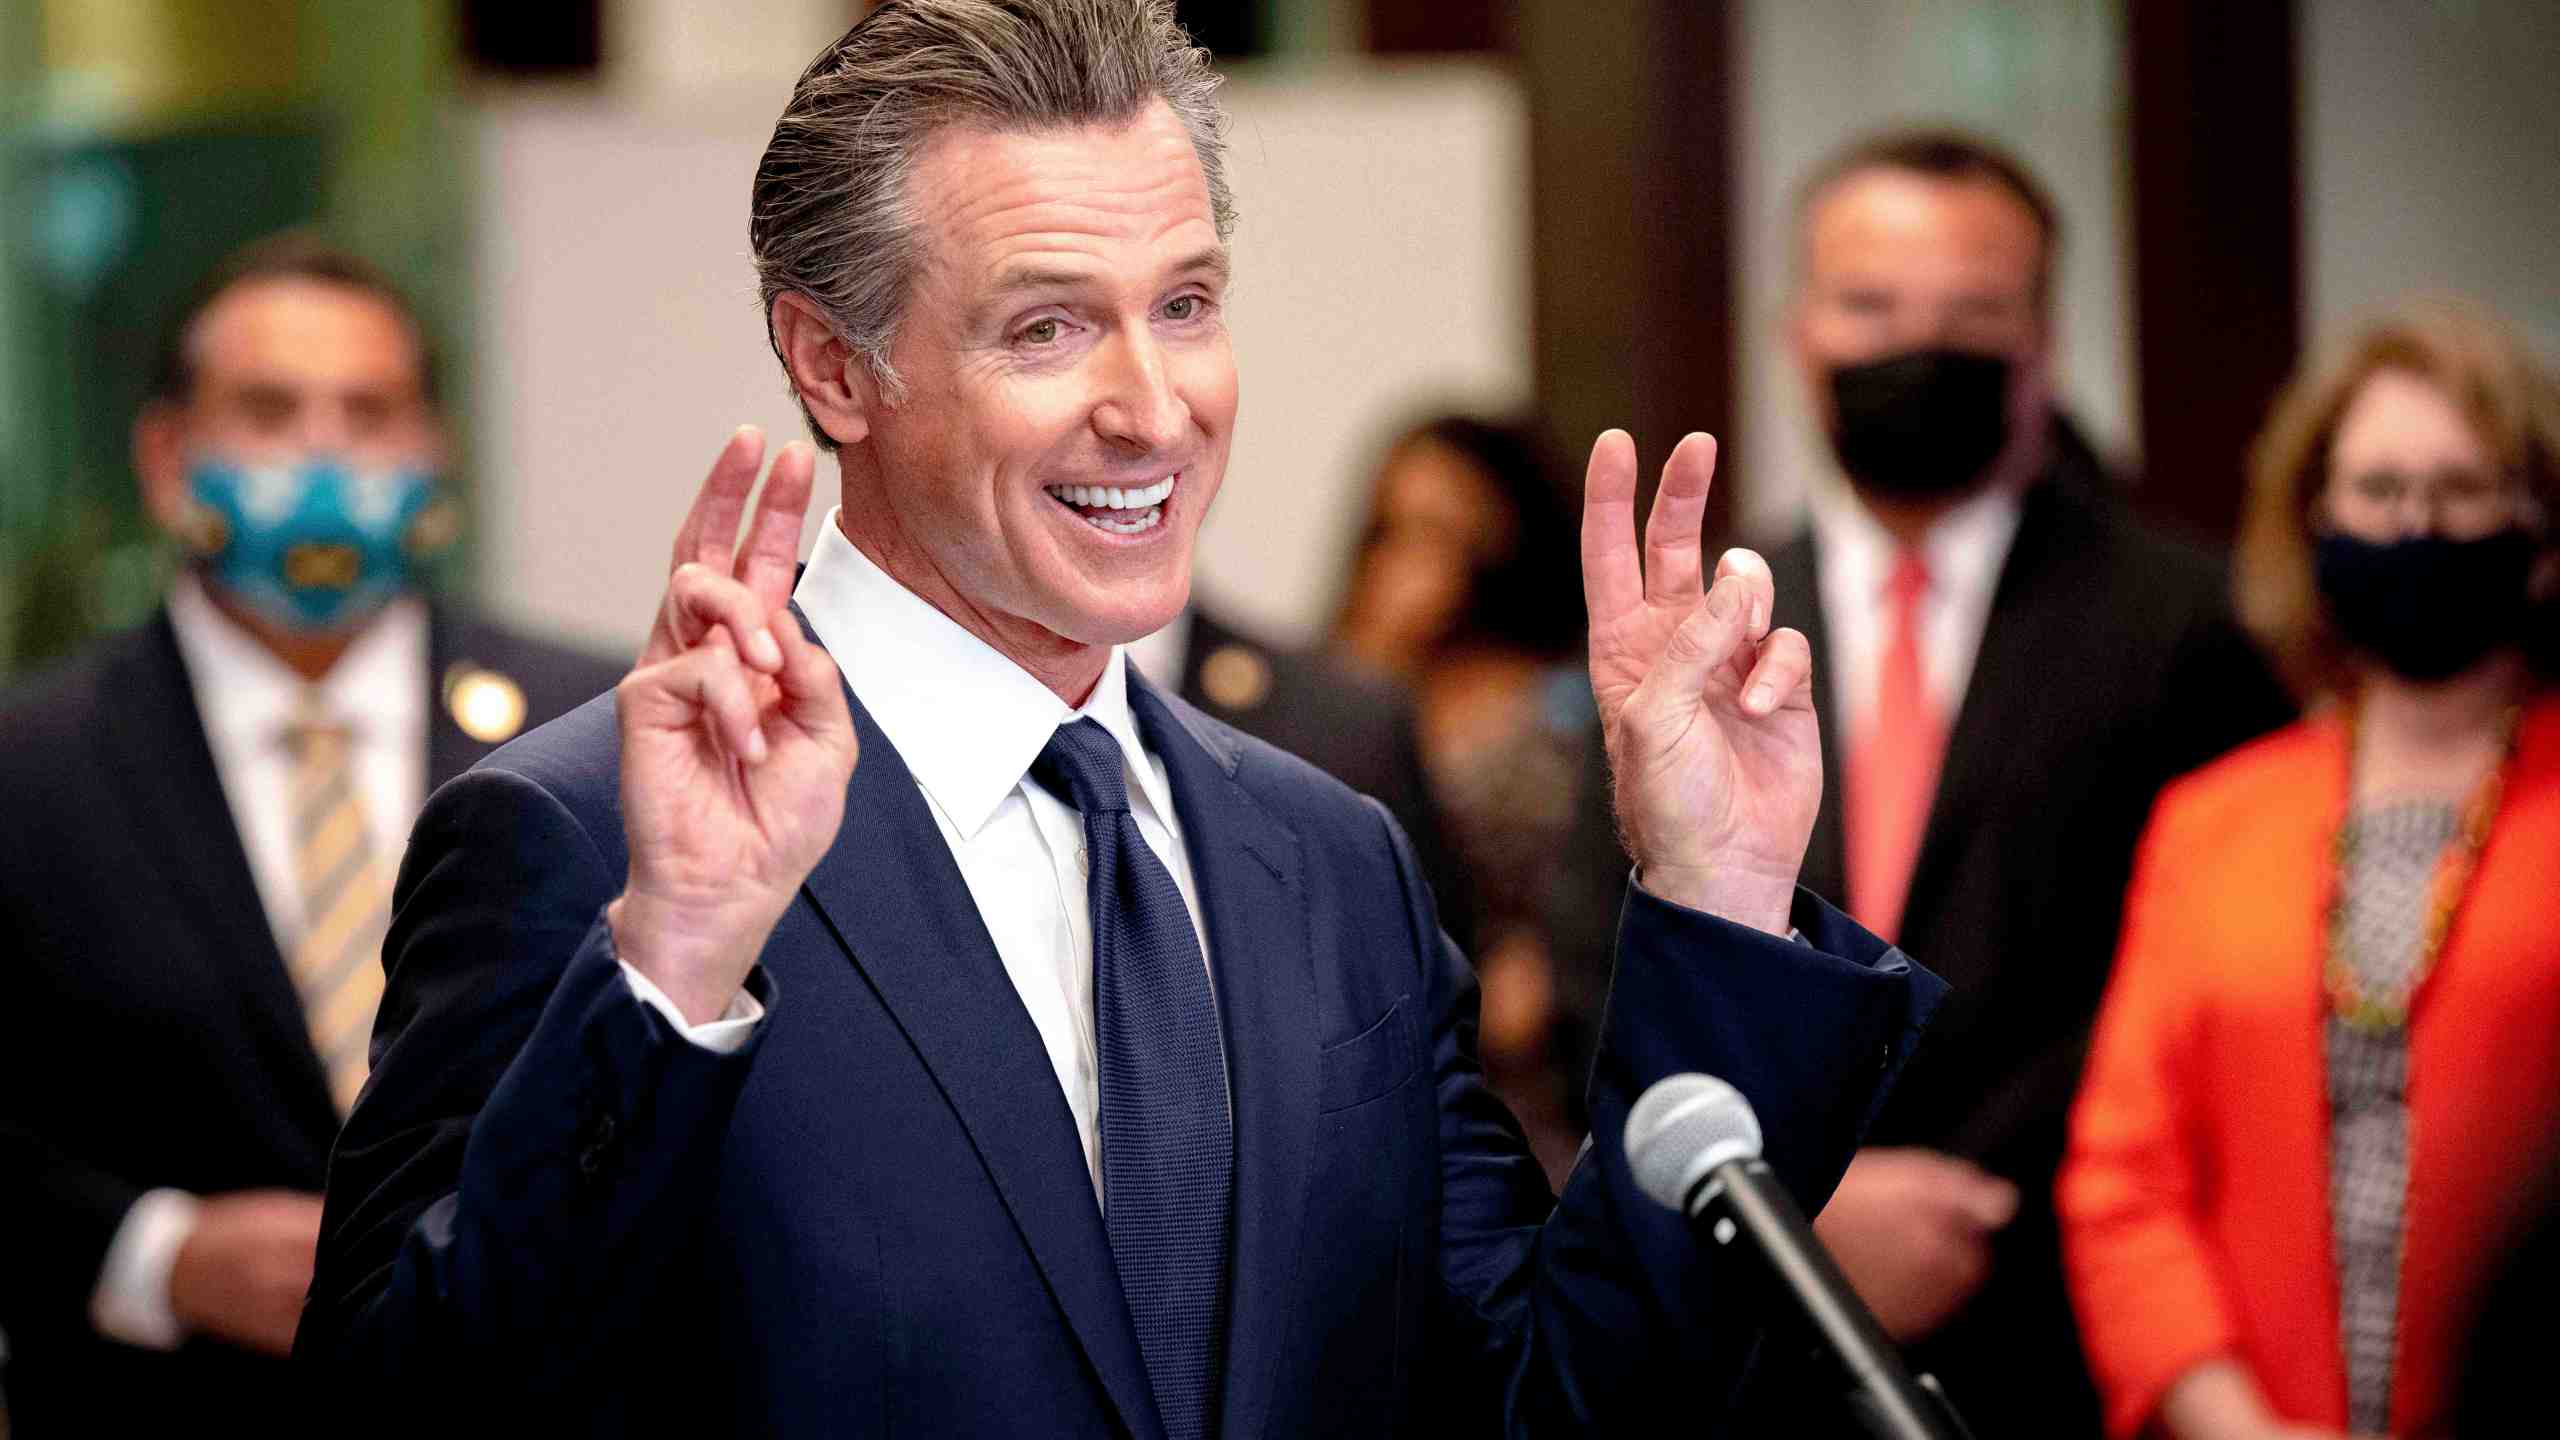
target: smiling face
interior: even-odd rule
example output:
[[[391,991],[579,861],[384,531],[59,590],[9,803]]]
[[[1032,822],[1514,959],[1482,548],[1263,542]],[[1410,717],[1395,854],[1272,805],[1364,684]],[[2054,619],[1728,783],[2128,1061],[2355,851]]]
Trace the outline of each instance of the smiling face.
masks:
[[[1007,133],[955,126],[936,135],[917,156],[908,190],[924,244],[923,262],[889,355],[900,393],[887,396],[850,356],[843,360],[860,413],[847,424],[813,406],[845,448],[844,530],[885,571],[1035,673],[1098,671],[1107,648],[1165,625],[1187,602],[1193,539],[1224,474],[1238,394],[1223,312],[1227,265],[1202,168],[1181,122],[1160,102],[1128,124]]]

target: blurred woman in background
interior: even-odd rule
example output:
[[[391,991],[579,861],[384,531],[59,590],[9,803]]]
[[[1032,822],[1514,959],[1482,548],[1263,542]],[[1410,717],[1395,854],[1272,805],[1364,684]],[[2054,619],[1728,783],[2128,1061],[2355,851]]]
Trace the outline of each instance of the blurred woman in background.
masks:
[[[1407,429],[1388,448],[1377,473],[1329,638],[1341,655],[1405,682],[1415,694],[1420,743],[1433,790],[1477,895],[1477,965],[1483,996],[1479,1042],[1488,1077],[1522,1121],[1552,1178],[1560,1181],[1579,1142],[1578,1077],[1558,1074],[1549,1035],[1558,1017],[1554,971],[1542,921],[1548,869],[1580,802],[1578,768],[1583,736],[1594,720],[1583,647],[1585,630],[1576,545],[1578,519],[1533,427],[1449,414]]]
[[[2336,361],[2290,386],[2257,445],[2239,558],[2239,608],[2318,710],[2174,785],[2159,801],[2135,871],[2116,972],[2101,1016],[2058,1192],[2075,1299],[2114,1435],[2156,1426],[2175,1437],[2446,1434],[2460,1332],[2524,1194],[2560,1092],[2560,702],[2530,652],[2560,589],[2560,390],[2491,316],[2447,303],[2412,307],[2360,333]]]

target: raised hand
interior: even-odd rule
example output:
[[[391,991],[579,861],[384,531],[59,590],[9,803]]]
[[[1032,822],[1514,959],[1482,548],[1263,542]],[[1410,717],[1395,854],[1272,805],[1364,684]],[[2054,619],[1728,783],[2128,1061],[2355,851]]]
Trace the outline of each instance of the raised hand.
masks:
[[[1614,429],[1596,441],[1587,472],[1581,560],[1590,620],[1590,672],[1608,751],[1618,825],[1648,892],[1777,934],[1787,934],[1793,891],[1820,799],[1822,777],[1808,642],[1797,630],[1769,628],[1775,595],[1768,565],[1751,550],[1728,550],[1707,581],[1700,534],[1717,451],[1712,437],[1692,433],[1674,448],[1645,527],[1641,566],[1634,531],[1636,462],[1632,438]]]
[[[668,589],[639,662],[617,688],[621,749],[621,796],[630,861],[625,891],[607,911],[619,955],[662,989],[697,1024],[721,1015],[743,984],[773,927],[837,832],[858,746],[838,671],[829,654],[806,638],[788,609],[802,522],[813,486],[815,454],[804,441],[786,446],[776,460],[751,527],[746,507],[764,451],[762,433],[747,426],[736,433],[713,465],[676,540]]]

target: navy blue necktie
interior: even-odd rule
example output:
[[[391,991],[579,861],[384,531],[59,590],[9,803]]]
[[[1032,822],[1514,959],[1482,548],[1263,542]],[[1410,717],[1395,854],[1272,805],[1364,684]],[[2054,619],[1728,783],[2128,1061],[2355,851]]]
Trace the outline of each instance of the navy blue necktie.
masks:
[[[1171,873],[1142,839],[1130,812],[1121,747],[1099,723],[1087,718],[1058,728],[1032,769],[1035,780],[1080,810],[1089,856],[1099,1080],[1099,1128],[1106,1231],[1168,1440],[1204,1440],[1213,1434],[1225,1304],[1233,1151],[1222,1042],[1198,935]]]

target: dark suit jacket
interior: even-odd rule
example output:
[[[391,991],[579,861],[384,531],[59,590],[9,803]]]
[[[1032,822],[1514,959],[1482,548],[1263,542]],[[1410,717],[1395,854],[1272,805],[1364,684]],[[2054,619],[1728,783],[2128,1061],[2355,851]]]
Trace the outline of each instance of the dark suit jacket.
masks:
[[[203,1194],[264,1186],[319,1191],[338,1119],[289,974],[273,940],[165,614],[0,699],[0,1055],[0,1324],[12,1347],[8,1398],[19,1438],[189,1432],[220,1416],[271,1416],[288,1375],[283,1366],[204,1340],[162,1356],[96,1338],[85,1313],[105,1251],[128,1206],[148,1188],[171,1185]],[[434,701],[447,666],[464,661],[511,676],[524,688],[533,721],[556,715],[615,683],[615,667],[436,609],[431,618],[429,783],[442,783],[486,754]]]
[[[610,699],[523,738],[436,796],[416,830],[401,881],[378,1069],[334,1157],[319,1274],[296,1354],[390,1420],[422,1420],[438,1405],[595,1434],[1161,1436],[1076,1131],[1037,1034],[900,756],[857,704],[861,757],[838,838],[770,937],[751,985],[770,1013],[740,1053],[694,1048],[623,985],[600,912],[627,872]],[[1628,1104],[1655,1077],[1689,1068],[1722,1072],[1758,1105],[1776,1166],[1807,1202],[1824,1196],[1940,990],[1936,981],[1808,896],[1797,915],[1813,945],[1795,945],[1640,896],[1630,902],[1593,1148],[1559,1206],[1472,1062],[1470,972],[1439,932],[1411,851],[1384,810],[1306,765],[1132,681],[1132,708],[1168,771],[1202,898],[1235,1111],[1236,1203],[1220,1435],[1570,1434],[1578,1417],[1632,1416],[1661,1394],[1716,1395],[1703,1373],[1753,1317],[1720,1303],[1715,1263],[1632,1185],[1619,1139]]]
[[[1992,1279],[1944,1331],[1915,1347],[1914,1362],[1937,1373],[1981,1437],[2096,1435],[2098,1414],[2061,1276],[2051,1190],[2091,1025],[2112,962],[2133,850],[2156,794],[2168,780],[2289,719],[2291,704],[2230,616],[2222,567],[2211,557],[2142,529],[2105,491],[2095,463],[2067,435],[2053,470],[2027,494],[1962,704],[1952,724],[1935,802],[1915,865],[1898,943],[1949,980],[1953,994],[1869,1138],[1873,1145],[1921,1145],[1968,1158],[2021,1187],[2022,1212],[1997,1240]],[[1806,533],[1768,554],[1778,591],[1777,622],[1803,629],[1818,657],[1826,652],[1816,548]],[[1838,783],[1828,785],[1802,876],[1808,888],[1839,894],[1845,887]],[[1842,731],[1818,683],[1827,776],[1843,774]]]
[[[1183,700],[1211,717],[1304,760],[1358,792],[1380,800],[1406,833],[1436,900],[1442,927],[1465,948],[1475,939],[1473,888],[1449,841],[1430,793],[1417,742],[1413,702],[1400,686],[1331,659],[1317,651],[1273,647],[1237,629],[1213,613],[1194,606],[1178,691]],[[1208,683],[1206,672],[1221,655],[1259,669],[1261,687],[1223,690]]]

